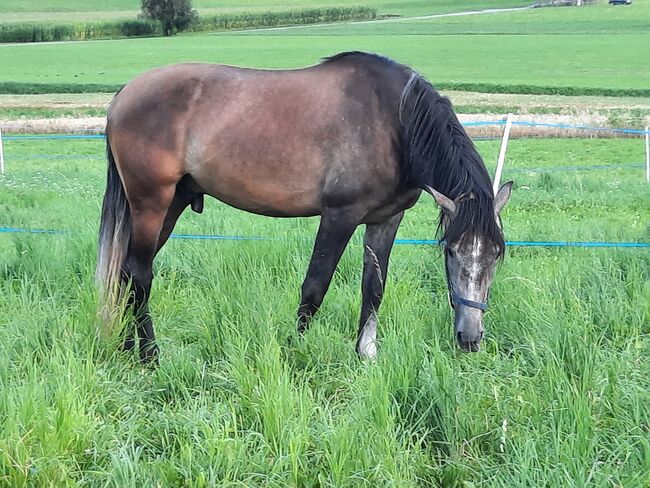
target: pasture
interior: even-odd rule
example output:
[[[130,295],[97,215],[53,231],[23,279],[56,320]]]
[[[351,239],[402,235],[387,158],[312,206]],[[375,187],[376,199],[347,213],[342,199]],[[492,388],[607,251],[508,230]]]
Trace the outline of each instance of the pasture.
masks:
[[[480,354],[461,354],[454,341],[441,249],[428,245],[395,245],[379,320],[379,361],[361,363],[354,352],[360,297],[362,246],[361,228],[345,253],[320,312],[302,341],[294,337],[295,315],[318,219],[271,219],[243,213],[208,198],[202,216],[186,211],[176,228],[176,234],[264,237],[260,240],[171,239],[157,259],[151,306],[161,350],[161,367],[151,371],[96,337],[96,291],[93,277],[100,206],[106,182],[103,139],[5,140],[6,174],[0,176],[0,227],[59,230],[58,234],[0,233],[0,486],[267,486],[272,487],[491,486],[649,487],[650,472],[650,253],[647,248],[586,248],[510,247],[497,273],[485,321],[487,334]],[[363,49],[386,54],[415,67],[435,83],[470,82],[506,92],[521,86],[620,89],[638,94],[650,86],[650,73],[643,48],[650,44],[648,0],[635,0],[631,7],[535,10],[476,17],[250,32],[41,45],[0,46],[0,82],[61,83],[74,89],[82,83],[123,83],[147,68],[178,61],[200,60],[270,68],[303,66],[343,49]],[[511,139],[503,181],[515,180],[514,196],[502,214],[507,241],[579,241],[650,242],[650,186],[643,179],[643,145],[640,139]],[[543,113],[615,109],[640,121],[648,116],[648,98],[579,97],[533,98],[465,94],[461,104],[468,110],[506,112],[512,103],[532,114],[530,103]],[[133,9],[133,1],[79,2],[5,0],[0,9],[9,19],[25,16],[118,16]],[[432,199],[424,194],[402,223],[397,239],[434,239],[438,212]],[[483,0],[428,2],[365,1],[383,12],[416,15],[489,5]],[[2,96],[0,117],[41,115],[44,110],[63,111],[44,96]],[[71,115],[96,115],[105,95],[56,95],[74,106]],[[260,10],[338,4],[333,0],[247,2],[247,7]],[[492,174],[500,141],[480,140],[476,144]],[[237,10],[239,2],[195,1],[197,8]],[[5,99],[19,108],[2,108]]]
[[[650,34],[645,27],[650,21],[650,9],[647,1],[638,1],[628,8],[612,10],[605,5],[576,10],[543,9],[460,18],[444,18],[368,24],[231,33],[183,35],[175,38],[161,38],[91,41],[44,45],[0,45],[1,82],[66,84],[72,89],[85,83],[124,83],[145,69],[180,61],[202,61],[270,68],[306,66],[317,62],[319,58],[344,50],[366,50],[390,56],[414,67],[434,82],[449,89],[452,84],[472,83],[477,91],[543,93],[553,90],[566,94],[568,89],[579,95],[581,91],[617,90],[622,94],[648,95],[650,68],[639,60],[645,56],[644,47],[650,44]]]
[[[454,343],[440,251],[436,247],[399,245],[394,249],[386,297],[380,315],[380,360],[375,364],[361,364],[354,353],[362,252],[358,235],[343,259],[323,307],[303,341],[290,342],[299,292],[317,223],[315,219],[271,219],[245,214],[208,199],[204,215],[185,213],[176,229],[178,233],[269,237],[267,241],[171,240],[157,261],[152,308],[162,349],[161,368],[150,372],[95,338],[95,296],[93,275],[97,221],[104,182],[103,141],[30,141],[7,141],[8,174],[1,178],[3,226],[68,230],[66,235],[0,235],[1,397],[0,482],[9,485],[52,485],[333,486],[645,486],[650,480],[650,421],[649,256],[648,250],[509,248],[493,289],[484,350],[475,355],[459,354]],[[650,240],[650,188],[642,179],[642,146],[638,139],[512,140],[505,176],[518,184],[503,218],[509,240]],[[433,238],[438,210],[425,195],[406,218],[397,238]],[[481,141],[477,144],[488,165],[496,159],[498,141]],[[593,170],[594,163],[614,166]]]

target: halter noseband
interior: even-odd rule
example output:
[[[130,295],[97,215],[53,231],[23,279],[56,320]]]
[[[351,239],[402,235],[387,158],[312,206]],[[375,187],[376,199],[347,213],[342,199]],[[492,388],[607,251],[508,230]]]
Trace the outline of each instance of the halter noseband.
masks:
[[[451,284],[448,279],[449,292],[452,304],[463,305],[474,308],[478,309],[484,312],[489,308],[487,302],[478,302],[464,298],[458,295],[454,290]]]

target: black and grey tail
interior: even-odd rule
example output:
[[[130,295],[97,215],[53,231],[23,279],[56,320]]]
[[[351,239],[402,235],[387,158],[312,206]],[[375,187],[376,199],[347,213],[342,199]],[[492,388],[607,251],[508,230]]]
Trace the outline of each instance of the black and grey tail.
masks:
[[[106,149],[108,164],[106,189],[103,201],[99,234],[99,243],[96,279],[99,286],[100,296],[99,314],[105,324],[104,333],[109,335],[116,318],[119,317],[118,311],[123,297],[121,282],[121,272],[127,253],[131,232],[131,218],[129,205],[110,145],[108,134]]]

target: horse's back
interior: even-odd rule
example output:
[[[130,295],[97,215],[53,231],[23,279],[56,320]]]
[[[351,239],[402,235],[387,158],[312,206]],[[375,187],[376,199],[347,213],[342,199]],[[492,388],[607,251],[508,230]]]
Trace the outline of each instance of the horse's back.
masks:
[[[382,73],[372,73],[366,66],[350,62],[323,64],[296,70],[260,70],[220,65],[195,63],[173,65],[144,73],[125,86],[110,108],[108,126],[112,141],[117,137],[130,139],[130,150],[140,146],[140,159],[152,153],[159,155],[156,170],[169,181],[188,173],[205,192],[238,208],[269,215],[316,215],[324,206],[358,200],[377,186],[397,179],[395,140],[399,139],[398,128],[394,121],[399,97],[382,98],[372,83],[382,83]]]

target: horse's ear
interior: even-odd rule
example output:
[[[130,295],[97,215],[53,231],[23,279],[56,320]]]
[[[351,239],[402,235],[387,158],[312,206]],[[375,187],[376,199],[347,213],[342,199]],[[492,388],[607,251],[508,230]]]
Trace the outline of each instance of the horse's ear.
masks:
[[[504,207],[510,198],[513,184],[513,181],[509,181],[502,185],[496,195],[494,199],[494,213],[497,218]]]
[[[451,199],[427,185],[425,185],[424,189],[431,194],[438,204],[446,214],[452,217],[456,214],[456,204]]]

